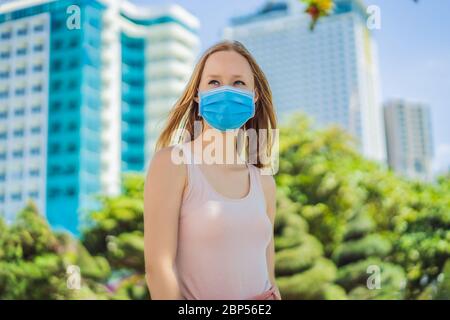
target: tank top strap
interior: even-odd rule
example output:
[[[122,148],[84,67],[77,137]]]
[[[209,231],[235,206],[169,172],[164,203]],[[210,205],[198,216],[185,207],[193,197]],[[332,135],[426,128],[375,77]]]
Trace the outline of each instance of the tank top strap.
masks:
[[[252,185],[253,192],[254,190],[254,195],[259,195],[257,194],[264,196],[264,193],[262,185],[261,177],[261,173],[259,168],[251,164],[247,164],[250,172],[250,176]]]
[[[186,166],[187,182],[186,189],[184,193],[184,198],[186,199],[190,197],[192,193],[195,188],[196,179],[195,176],[195,168],[193,156],[192,151],[191,153],[189,142],[185,142],[178,145],[177,144],[177,148],[181,149],[182,155],[183,164]]]

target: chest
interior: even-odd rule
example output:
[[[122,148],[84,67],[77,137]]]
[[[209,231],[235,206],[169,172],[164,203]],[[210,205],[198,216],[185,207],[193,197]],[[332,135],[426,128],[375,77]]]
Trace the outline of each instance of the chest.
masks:
[[[227,198],[236,199],[244,198],[250,192],[252,181],[250,173],[246,166],[230,169],[224,169],[214,165],[204,165],[199,167],[200,172],[208,185],[217,193]]]
[[[267,215],[264,204],[265,203],[248,201],[227,202],[215,199],[211,199],[202,203],[195,208],[189,207],[182,221],[181,230],[181,234],[191,239],[195,243],[220,243],[233,246],[239,246],[248,245],[257,246],[261,244],[266,244],[270,239],[272,232],[272,225]]]

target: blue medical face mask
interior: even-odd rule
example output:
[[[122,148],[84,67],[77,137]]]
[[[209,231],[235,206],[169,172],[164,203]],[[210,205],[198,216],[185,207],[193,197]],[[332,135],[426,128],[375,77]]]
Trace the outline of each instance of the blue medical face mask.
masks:
[[[230,129],[236,129],[242,127],[248,120],[254,116],[255,112],[254,93],[251,91],[240,89],[231,86],[226,85],[206,91],[199,92],[199,113],[211,127],[223,131]]]

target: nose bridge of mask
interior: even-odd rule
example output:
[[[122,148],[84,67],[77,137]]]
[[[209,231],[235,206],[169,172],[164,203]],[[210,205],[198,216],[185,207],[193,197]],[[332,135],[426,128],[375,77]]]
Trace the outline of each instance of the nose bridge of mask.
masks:
[[[204,98],[208,97],[212,95],[215,96],[219,94],[220,93],[227,93],[232,94],[235,96],[242,96],[251,98],[253,100],[254,96],[254,92],[248,90],[236,88],[228,85],[223,85],[223,86],[205,91],[199,92],[199,94],[200,98]]]
[[[200,97],[201,101],[203,99],[202,103],[205,104],[209,104],[224,101],[230,101],[246,106],[252,105],[253,103],[253,96],[244,94],[235,94],[235,92],[227,91],[219,91],[212,94],[205,96]]]

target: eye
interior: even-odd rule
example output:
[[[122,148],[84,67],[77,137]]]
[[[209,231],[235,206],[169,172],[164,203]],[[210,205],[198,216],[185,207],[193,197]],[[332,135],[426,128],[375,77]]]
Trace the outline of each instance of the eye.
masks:
[[[219,81],[215,80],[211,80],[207,83],[210,84],[212,84],[216,86],[219,86],[220,85]]]
[[[233,83],[241,85],[245,86],[246,84],[242,81],[240,80],[238,80]]]

